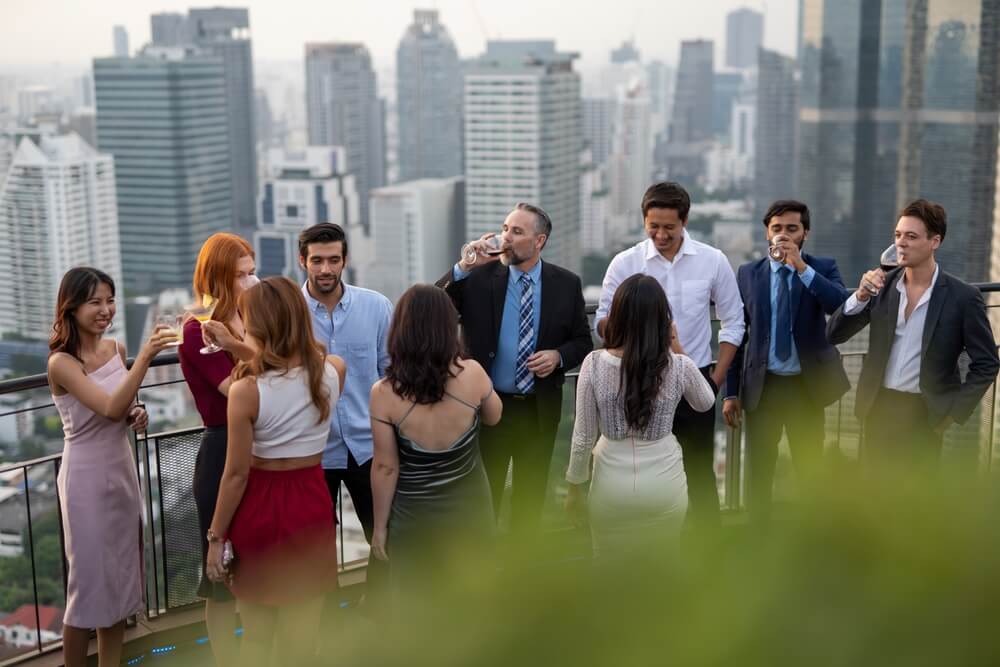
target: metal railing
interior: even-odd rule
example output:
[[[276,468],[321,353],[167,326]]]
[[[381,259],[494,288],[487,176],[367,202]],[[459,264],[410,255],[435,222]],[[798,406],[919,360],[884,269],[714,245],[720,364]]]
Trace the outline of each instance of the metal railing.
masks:
[[[190,487],[202,430],[200,426],[143,434],[132,439],[144,505],[143,541],[146,560],[146,616],[153,618],[199,603],[195,594],[200,576],[201,537]],[[22,550],[31,591],[29,604],[34,607],[34,644],[15,654],[0,654],[0,662],[28,659],[58,646],[60,637],[44,636],[41,613],[45,601],[64,602],[66,578],[62,516],[56,484],[63,455],[54,453],[30,460],[0,466],[0,561],[5,557],[3,548],[16,552],[17,544],[4,546],[4,513],[24,512]],[[719,484],[724,508],[734,513],[743,510],[747,473],[744,463],[745,439],[740,429],[728,429],[719,416],[717,433],[725,435]],[[990,471],[995,453],[996,383],[992,384],[974,418],[965,427],[953,427],[946,438],[946,447],[961,448],[972,440],[978,442],[978,464]],[[575,392],[565,391],[563,413],[571,417],[561,425],[550,475],[548,527],[561,528],[558,508],[565,489],[564,470],[556,461],[568,456]],[[827,443],[841,449],[860,450],[862,430],[853,415],[853,389],[827,411]],[[47,377],[40,374],[0,382],[0,396],[48,388]],[[338,498],[339,567],[341,571],[354,565],[345,562],[344,497]],[[42,572],[43,566],[53,566],[39,545],[51,547],[52,528],[58,537],[58,574]],[[854,386],[865,351],[845,351],[842,356]],[[53,402],[0,412],[0,420],[54,408]],[[162,354],[153,361],[152,368],[177,365],[177,354]],[[182,378],[144,384],[139,393],[182,383]],[[4,588],[27,584],[22,581],[0,581],[0,604],[7,598]],[[1000,284],[976,285],[986,294],[1000,292]],[[58,582],[62,598],[52,596],[52,580]],[[575,387],[576,370],[566,374]],[[597,307],[589,306],[587,315],[592,318]],[[1000,314],[1000,304],[987,306]]]

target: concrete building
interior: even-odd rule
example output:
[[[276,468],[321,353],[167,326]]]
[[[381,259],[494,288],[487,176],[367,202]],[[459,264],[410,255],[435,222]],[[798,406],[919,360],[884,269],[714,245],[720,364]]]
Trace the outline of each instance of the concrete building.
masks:
[[[119,234],[114,161],[111,155],[99,153],[75,134],[57,136],[41,135],[17,137],[17,148],[9,168],[8,176],[0,191],[0,260],[13,279],[0,282],[0,312],[4,313],[0,330],[39,340],[47,340],[51,327],[59,284],[64,273],[72,267],[84,265],[99,267],[114,279],[119,290],[124,290]],[[124,342],[124,305],[119,305],[112,334]]]
[[[465,94],[466,238],[476,238],[487,232],[499,232],[504,219],[518,202],[530,202],[543,208],[553,220],[553,232],[542,257],[576,272],[580,267],[579,153],[583,144],[579,76],[572,68],[576,54],[557,52],[553,41],[488,41],[486,52],[468,64],[465,74]]]
[[[399,180],[408,181],[425,178],[445,178],[462,174],[462,78],[460,62],[454,43],[435,10],[415,10],[413,23],[408,27],[397,49],[396,100],[399,117]]]
[[[233,230],[230,136],[225,71],[222,59],[188,47],[148,47],[135,58],[98,58],[93,62],[96,88],[98,145],[102,151],[115,157],[123,271],[129,290],[134,294],[151,293],[167,287],[189,286],[197,253],[205,240],[213,233]]]
[[[361,202],[361,221],[367,227],[368,221],[368,199],[371,190],[384,185],[386,174],[385,124],[385,110],[383,101],[377,96],[377,81],[369,50],[361,43],[306,43],[305,52],[308,141],[311,146],[343,146],[346,151],[347,162],[356,178],[356,186]]]
[[[371,196],[371,239],[374,252],[373,261],[366,275],[365,286],[382,293],[394,302],[412,285],[418,283],[434,283],[447,268],[453,264],[464,242],[465,190],[463,177],[444,179],[423,179],[396,184],[374,190]]]

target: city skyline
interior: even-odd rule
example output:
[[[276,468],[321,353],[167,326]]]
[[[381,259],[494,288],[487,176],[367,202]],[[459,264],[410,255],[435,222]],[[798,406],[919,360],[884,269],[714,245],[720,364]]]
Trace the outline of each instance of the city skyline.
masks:
[[[428,2],[391,0],[377,5],[353,7],[347,22],[340,16],[342,8],[296,0],[276,4],[254,0],[224,4],[250,10],[255,59],[262,61],[301,61],[304,42],[329,41],[363,42],[370,49],[377,69],[393,67],[398,43],[412,19],[414,9],[435,9],[440,13],[463,59],[482,53],[488,39],[525,39],[556,38],[565,50],[580,53],[582,69],[602,64],[623,39],[632,39],[645,58],[676,62],[679,41],[701,38],[714,40],[720,62],[725,45],[725,14],[743,6],[762,11],[761,0],[728,0],[683,8],[683,21],[654,20],[668,18],[671,8],[645,0],[633,0],[574,8],[574,21],[567,23],[564,5],[553,2],[462,2],[443,0]],[[52,16],[59,16],[66,29],[34,34],[7,35],[0,42],[0,67],[63,65],[85,66],[92,58],[113,55],[112,30],[116,24],[126,27],[133,51],[151,41],[149,15],[162,12],[183,12],[198,4],[183,0],[105,0],[99,13],[64,0],[14,1],[9,24],[52,24]],[[799,2],[767,3],[763,46],[788,55],[795,55]]]

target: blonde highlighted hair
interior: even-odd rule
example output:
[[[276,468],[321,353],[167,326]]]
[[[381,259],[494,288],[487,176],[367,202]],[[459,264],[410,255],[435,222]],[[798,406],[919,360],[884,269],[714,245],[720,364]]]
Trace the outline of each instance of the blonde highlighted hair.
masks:
[[[257,350],[252,359],[238,364],[233,372],[234,381],[246,377],[258,377],[269,371],[279,371],[283,374],[291,370],[290,361],[297,356],[307,373],[311,399],[320,414],[319,423],[324,421],[330,416],[330,393],[324,382],[326,355],[324,348],[313,338],[311,320],[307,305],[299,287],[286,277],[269,277],[242,293],[238,305],[247,333],[255,341]]]

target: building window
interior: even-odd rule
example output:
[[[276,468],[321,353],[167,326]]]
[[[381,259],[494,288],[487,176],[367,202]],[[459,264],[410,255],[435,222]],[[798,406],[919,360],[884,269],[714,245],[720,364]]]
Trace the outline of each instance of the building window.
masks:
[[[292,205],[286,205],[286,217],[293,218],[298,217],[298,206]]]

